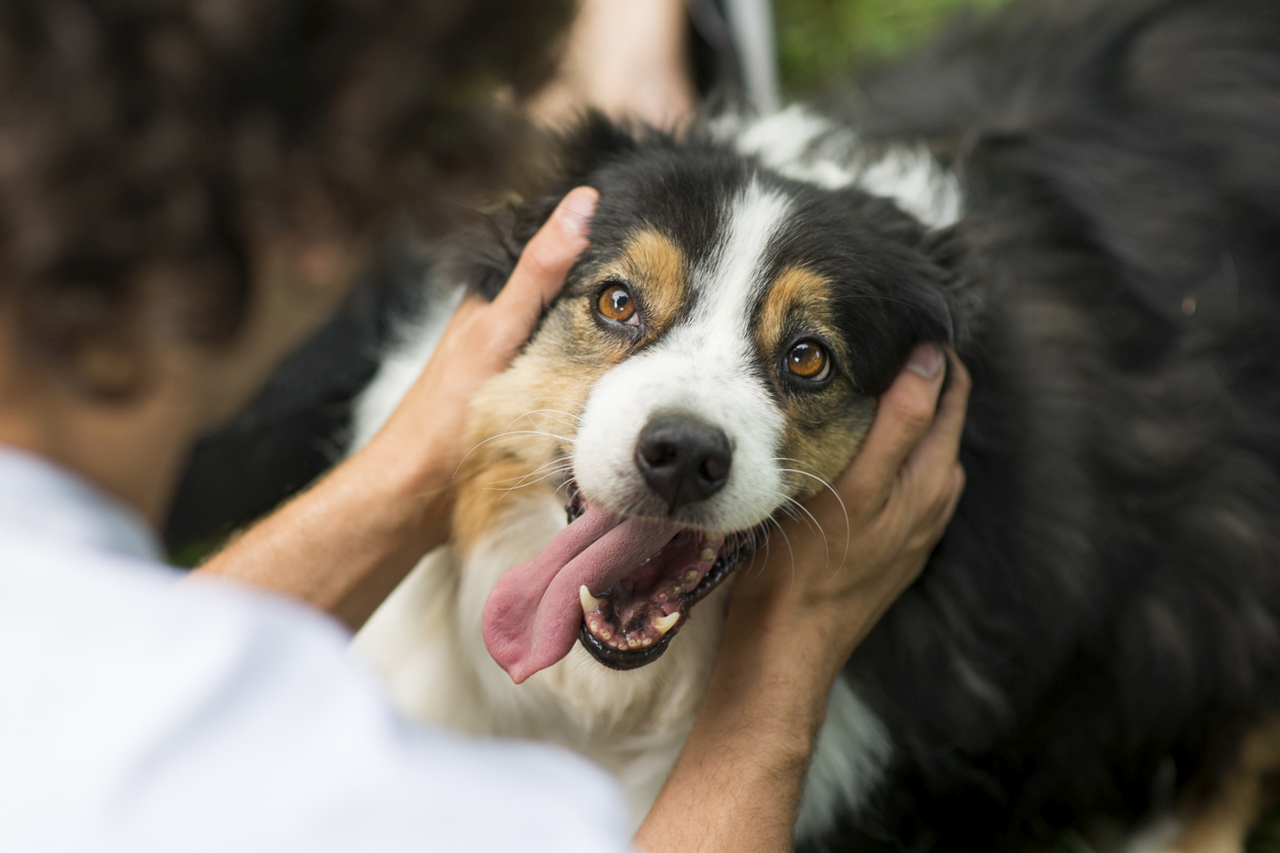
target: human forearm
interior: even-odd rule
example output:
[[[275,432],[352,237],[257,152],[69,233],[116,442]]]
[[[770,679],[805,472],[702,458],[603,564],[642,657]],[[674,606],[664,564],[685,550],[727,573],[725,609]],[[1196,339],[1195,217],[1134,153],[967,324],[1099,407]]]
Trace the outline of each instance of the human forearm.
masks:
[[[722,642],[734,645],[734,654],[719,657],[702,711],[670,777],[635,838],[635,845],[650,853],[672,851],[784,851],[792,849],[792,831],[814,742],[824,716],[827,695],[839,666],[821,630],[815,627],[800,641],[788,631],[786,644],[778,644],[779,626],[768,624],[768,616],[735,607]]]
[[[299,599],[338,618],[353,630],[358,629],[422,555],[447,539],[451,495],[446,474],[429,470],[419,471],[386,456],[378,445],[371,445],[333,470],[318,483],[245,532],[197,570],[197,575],[223,577]]]

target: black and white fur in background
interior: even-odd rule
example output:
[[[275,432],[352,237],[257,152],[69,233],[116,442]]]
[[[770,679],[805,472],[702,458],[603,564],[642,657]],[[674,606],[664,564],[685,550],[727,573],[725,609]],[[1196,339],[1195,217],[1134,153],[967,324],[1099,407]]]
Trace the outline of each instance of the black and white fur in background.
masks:
[[[564,166],[547,199],[585,182],[601,190],[592,248],[569,281],[566,300],[590,294],[591,278],[639,228],[659,232],[678,247],[688,281],[679,322],[598,380],[611,411],[582,409],[584,429],[607,417],[627,461],[626,425],[649,410],[606,383],[619,370],[652,399],[698,396],[744,454],[758,455],[749,483],[718,495],[726,526],[742,527],[778,510],[771,448],[808,428],[795,414],[799,394],[832,392],[787,386],[758,341],[759,310],[781,269],[806,269],[830,284],[829,350],[839,352],[840,418],[883,390],[918,340],[950,342],[974,376],[962,456],[969,483],[953,521],[925,571],[854,654],[834,692],[812,766],[796,838],[810,850],[988,850],[1045,842],[1067,827],[1157,838],[1198,798],[1211,801],[1245,734],[1280,709],[1280,8],[1268,0],[1080,0],[1015,4],[995,19],[964,22],[913,60],[864,84],[859,97],[825,115],[796,107],[764,118],[717,117],[682,141],[591,122],[567,147]],[[579,647],[542,677],[517,688],[488,658],[477,627],[486,594],[504,570],[535,552],[565,521],[552,505],[521,520],[482,553],[429,558],[356,641],[389,676],[396,699],[413,714],[473,731],[540,737],[580,749],[619,774],[638,817],[653,798],[689,729],[715,644],[721,593],[701,604],[662,659],[629,673],[604,669]],[[440,313],[404,325],[356,412],[356,443],[372,433],[430,352]],[[673,390],[646,386],[690,340],[706,346],[710,384]],[[517,249],[551,207],[541,200],[516,213],[508,243]],[[515,257],[495,247],[480,278],[499,283]]]

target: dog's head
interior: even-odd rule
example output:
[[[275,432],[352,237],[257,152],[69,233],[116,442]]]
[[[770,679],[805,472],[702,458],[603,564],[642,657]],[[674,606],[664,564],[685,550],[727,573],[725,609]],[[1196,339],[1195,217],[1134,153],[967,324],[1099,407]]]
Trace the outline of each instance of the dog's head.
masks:
[[[923,340],[949,342],[953,333],[946,266],[938,261],[932,231],[893,203],[853,184],[828,186],[787,176],[734,144],[707,137],[681,141],[655,134],[636,137],[594,119],[578,138],[576,163],[561,187],[587,183],[601,192],[586,250],[528,347],[477,402],[474,441],[502,438],[469,459],[473,476],[488,484],[559,490],[572,522],[537,559],[506,573],[485,610],[488,648],[518,681],[565,655],[576,638],[605,665],[626,670],[652,661],[665,650],[693,606],[755,550],[770,522],[821,488],[846,466],[867,431],[877,402],[914,344]],[[529,238],[558,195],[525,209],[514,230],[518,244]],[[478,281],[499,284],[511,270],[506,263],[489,265]]]

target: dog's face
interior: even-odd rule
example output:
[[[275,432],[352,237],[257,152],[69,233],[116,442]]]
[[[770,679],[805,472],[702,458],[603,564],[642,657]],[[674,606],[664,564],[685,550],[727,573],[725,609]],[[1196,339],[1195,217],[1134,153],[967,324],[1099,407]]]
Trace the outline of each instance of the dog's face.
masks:
[[[571,519],[593,509],[614,519],[600,524],[601,539],[623,519],[650,519],[659,527],[627,564],[586,571],[580,593],[580,639],[598,660],[616,668],[633,668],[660,656],[691,608],[751,553],[771,520],[790,512],[845,468],[868,429],[878,396],[918,340],[948,340],[951,330],[942,269],[927,253],[925,229],[889,204],[855,189],[830,190],[784,178],[723,146],[658,142],[626,148],[584,179],[601,192],[590,244],[530,345],[477,410],[477,440],[502,434],[499,466],[508,477],[549,475],[543,486],[563,488]]]

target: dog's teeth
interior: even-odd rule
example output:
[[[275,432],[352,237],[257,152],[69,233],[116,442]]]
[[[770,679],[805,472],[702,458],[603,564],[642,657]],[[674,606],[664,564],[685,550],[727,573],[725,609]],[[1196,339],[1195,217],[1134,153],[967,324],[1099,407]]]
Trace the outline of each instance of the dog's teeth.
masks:
[[[708,562],[714,560],[715,556],[715,549],[708,547],[702,550],[699,556],[701,561]]]
[[[658,632],[660,636],[665,636],[678,621],[681,614],[677,611],[654,620],[653,626]]]
[[[580,602],[585,615],[599,608],[600,604],[600,599],[595,598],[584,584],[580,588]]]
[[[689,569],[684,576],[684,582],[689,583],[699,580],[700,574],[694,569]]]

